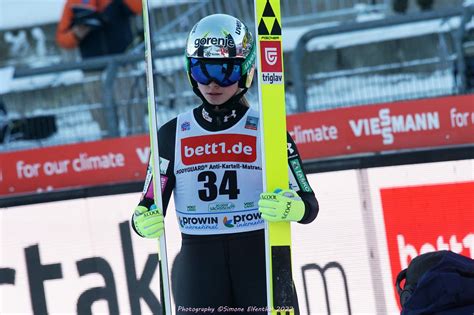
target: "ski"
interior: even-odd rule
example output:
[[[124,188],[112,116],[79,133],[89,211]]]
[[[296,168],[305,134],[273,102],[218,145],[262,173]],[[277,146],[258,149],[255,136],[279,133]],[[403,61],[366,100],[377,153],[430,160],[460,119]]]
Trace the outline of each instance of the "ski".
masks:
[[[149,17],[149,9],[148,0],[142,0],[143,12],[143,25],[144,31],[145,53],[147,92],[149,123],[150,141],[151,163],[153,178],[153,182],[154,202],[159,209],[163,209],[161,189],[161,176],[159,170],[160,161],[159,160],[158,133],[158,125],[156,111],[153,72],[153,57],[151,39],[151,33]],[[170,287],[165,233],[160,237],[157,255],[160,267],[160,294],[161,298],[162,314],[172,314],[171,308]]]
[[[285,98],[283,66],[282,33],[280,7],[280,0],[254,0],[255,10],[255,32],[258,51],[257,55],[258,75],[259,106],[263,159],[263,181],[264,191],[273,191],[278,188],[284,189],[289,187],[287,154]],[[291,227],[289,222],[279,222],[275,223],[265,222],[266,279],[267,283],[267,302],[269,314],[294,314],[293,303],[293,284],[291,266]]]

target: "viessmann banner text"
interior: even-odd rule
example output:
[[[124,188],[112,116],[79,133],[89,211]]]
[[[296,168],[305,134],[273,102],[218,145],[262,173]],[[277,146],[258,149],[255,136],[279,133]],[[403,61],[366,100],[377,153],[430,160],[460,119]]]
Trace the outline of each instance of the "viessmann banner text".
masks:
[[[288,129],[297,144],[303,159],[307,160],[357,154],[397,150],[462,145],[474,143],[474,95],[459,96],[354,107],[292,115],[288,117]],[[22,193],[30,193],[117,183],[143,181],[149,154],[149,137],[145,135],[131,137],[7,153],[1,155],[0,174],[0,196]]]

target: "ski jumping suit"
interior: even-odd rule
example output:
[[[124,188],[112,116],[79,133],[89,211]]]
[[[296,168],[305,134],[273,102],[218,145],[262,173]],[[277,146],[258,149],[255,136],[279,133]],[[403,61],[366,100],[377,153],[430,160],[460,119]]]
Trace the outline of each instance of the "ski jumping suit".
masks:
[[[260,147],[258,124],[259,113],[239,103],[233,106],[232,111],[227,115],[214,111],[211,105],[205,104],[178,116],[162,126],[159,131],[160,171],[164,212],[167,207],[173,190],[177,216],[182,235],[182,248],[172,267],[171,279],[177,314],[189,314],[190,307],[215,307],[215,313],[232,313],[265,314],[266,302],[264,222],[258,210],[259,195],[262,191],[262,159]],[[296,191],[305,203],[305,215],[299,223],[307,224],[313,221],[319,212],[318,203],[302,169],[302,163],[294,142],[288,134],[287,141],[290,188]],[[152,175],[149,167],[140,205],[150,208],[153,203]]]

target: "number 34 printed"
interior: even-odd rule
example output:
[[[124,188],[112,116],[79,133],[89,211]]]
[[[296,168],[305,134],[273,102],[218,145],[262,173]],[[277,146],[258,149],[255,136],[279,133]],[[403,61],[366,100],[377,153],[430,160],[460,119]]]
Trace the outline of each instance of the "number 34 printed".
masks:
[[[220,179],[220,184],[217,183],[218,179],[216,173],[209,171],[205,171],[198,174],[198,181],[203,183],[204,189],[198,190],[199,198],[203,201],[212,201],[216,199],[219,195],[228,195],[230,199],[237,199],[241,189],[238,189],[237,178],[237,172],[235,171],[228,170],[223,173],[222,179]]]

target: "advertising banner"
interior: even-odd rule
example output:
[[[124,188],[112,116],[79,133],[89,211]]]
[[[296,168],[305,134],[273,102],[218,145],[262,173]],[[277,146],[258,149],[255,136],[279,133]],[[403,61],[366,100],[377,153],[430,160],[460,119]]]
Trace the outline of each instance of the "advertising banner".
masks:
[[[110,185],[116,183],[123,183],[140,181],[144,180],[150,152],[148,144],[149,136],[132,136],[134,137],[121,138],[76,144],[50,147],[39,149],[6,153],[0,154],[0,196],[23,193],[38,193],[62,189],[68,189],[100,185]]]
[[[401,150],[466,145],[474,143],[474,95],[459,96],[362,106],[293,115],[288,116],[288,130],[297,144],[303,160],[309,161],[317,159],[360,154],[371,154]],[[19,151],[0,154],[0,197],[27,193],[31,194],[49,191],[143,181],[150,151],[148,134],[136,136],[23,151]],[[245,156],[252,145],[251,139],[242,139],[226,138],[230,147],[223,151],[223,140],[216,136],[216,147],[209,151],[199,144],[200,139],[188,144],[187,151],[182,152],[188,163],[198,163],[217,154],[225,155],[225,159],[232,160],[235,152]]]
[[[462,145],[474,143],[474,95],[459,96],[417,100],[374,105],[352,107],[292,115],[288,117],[288,129],[296,143],[303,158],[309,160],[339,156],[357,154],[378,153],[388,151]]]
[[[392,275],[392,283],[395,283],[397,275],[401,270],[407,268],[411,260],[421,254],[438,250],[450,250],[454,252],[474,259],[474,182],[455,183],[391,188],[382,189],[381,194],[389,256]]]
[[[470,160],[443,162],[368,169],[370,185],[371,200],[373,204],[373,214],[376,230],[373,238],[377,240],[384,291],[387,308],[387,312],[399,314],[399,298],[394,286],[396,276],[402,269],[406,268],[413,258],[421,254],[438,250],[449,250],[467,257],[474,259],[474,160]]]
[[[420,253],[446,248],[469,257],[474,256],[474,213],[473,209],[474,183],[474,160],[444,162],[376,168],[368,170],[350,170],[309,175],[308,180],[319,201],[320,211],[315,221],[308,225],[292,224],[292,266],[301,314],[400,314],[394,283],[394,276]],[[148,314],[160,308],[157,241],[140,238],[131,230],[130,219],[132,212],[140,197],[140,193],[127,194],[38,204],[0,209],[0,314],[109,314]],[[181,237],[172,199],[165,218],[168,255],[171,271],[180,248]],[[171,277],[172,287],[180,286]]]
[[[0,261],[0,314],[150,314],[160,308],[158,265],[156,251],[158,245],[156,241],[140,238],[130,229],[131,214],[140,197],[139,193],[80,199],[0,209],[1,234]],[[361,214],[355,171],[344,171],[309,176],[309,182],[318,194],[322,209],[318,218],[311,225],[293,225],[293,272],[302,314],[376,314],[366,240]],[[169,264],[171,271],[179,251],[181,238],[172,199],[165,220]]]

